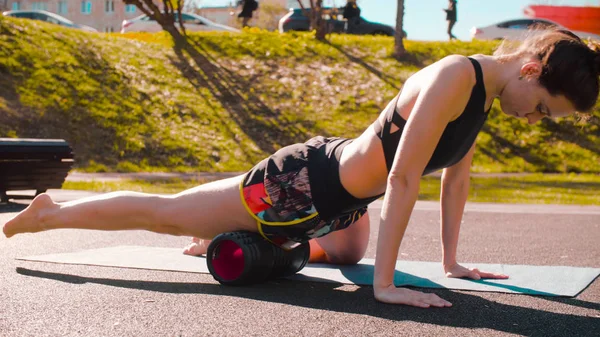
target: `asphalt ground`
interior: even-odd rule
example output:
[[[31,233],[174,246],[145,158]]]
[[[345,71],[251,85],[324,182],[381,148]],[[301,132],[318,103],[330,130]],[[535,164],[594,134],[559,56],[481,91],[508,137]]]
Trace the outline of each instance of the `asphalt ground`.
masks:
[[[0,234],[0,336],[510,336],[600,336],[600,280],[596,280],[575,298],[544,297],[501,293],[422,289],[427,292],[433,292],[453,303],[453,307],[425,309],[379,303],[373,299],[372,287],[282,280],[246,287],[227,287],[218,284],[211,275],[18,261],[17,257],[122,245],[142,245],[164,247],[184,247],[190,238],[163,235],[142,231],[114,231],[56,230],[34,234],[21,234],[9,239]],[[562,265],[600,268],[600,207],[481,204],[469,203],[462,224],[458,256],[460,261],[469,262],[536,265]],[[399,259],[418,261],[439,261],[441,257],[439,234],[439,212],[436,202],[418,202],[399,252]],[[377,201],[371,209],[371,235],[366,257],[374,258],[380,205]],[[27,205],[27,199],[0,205],[0,226]],[[69,200],[85,196],[87,192],[51,190],[50,194],[59,200]]]

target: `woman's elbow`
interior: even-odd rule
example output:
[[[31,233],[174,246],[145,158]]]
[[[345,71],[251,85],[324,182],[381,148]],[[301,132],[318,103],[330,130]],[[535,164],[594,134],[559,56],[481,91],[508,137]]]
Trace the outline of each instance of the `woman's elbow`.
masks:
[[[420,175],[403,173],[399,173],[391,172],[388,177],[388,187],[392,189],[398,189],[411,191],[417,191],[418,193],[420,182]]]

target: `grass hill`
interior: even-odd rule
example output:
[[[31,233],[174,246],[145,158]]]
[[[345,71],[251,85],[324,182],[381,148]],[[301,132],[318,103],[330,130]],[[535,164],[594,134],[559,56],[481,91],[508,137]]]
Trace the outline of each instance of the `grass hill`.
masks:
[[[331,36],[328,43],[318,42],[309,34],[281,34],[250,29],[241,34],[205,33],[191,35],[191,48],[177,49],[167,34],[134,34],[130,35],[87,33],[38,22],[0,17],[0,137],[65,138],[76,150],[76,168],[89,171],[238,171],[247,169],[268,154],[287,144],[304,141],[314,135],[357,136],[378,114],[410,75],[422,67],[450,54],[491,53],[496,42],[426,42],[406,41],[406,47],[417,58],[413,64],[403,64],[392,58],[393,39],[386,37]],[[558,121],[545,120],[535,126],[504,116],[496,105],[477,142],[478,149],[472,169],[477,172],[600,172],[600,109],[596,108],[588,122],[571,117]]]

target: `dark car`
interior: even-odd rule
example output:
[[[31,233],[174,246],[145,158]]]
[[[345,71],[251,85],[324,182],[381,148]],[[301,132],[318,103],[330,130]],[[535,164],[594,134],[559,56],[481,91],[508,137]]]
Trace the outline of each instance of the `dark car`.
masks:
[[[349,27],[349,22],[343,18],[343,8],[337,9],[333,8],[324,8],[323,17],[326,23],[328,31],[334,33],[347,33],[351,34],[364,35],[368,34],[394,36],[396,30],[390,26],[366,20],[362,17],[358,17],[352,27]],[[279,22],[279,32],[298,31],[310,31],[310,20],[304,13],[310,13],[311,9],[303,10],[299,9],[290,9],[289,13],[282,17]]]
[[[6,16],[18,18],[22,18],[43,21],[71,28],[79,29],[91,32],[97,32],[97,30],[91,27],[84,25],[77,24],[65,18],[54,13],[49,12],[42,10],[14,10],[12,11],[3,12],[3,15]]]

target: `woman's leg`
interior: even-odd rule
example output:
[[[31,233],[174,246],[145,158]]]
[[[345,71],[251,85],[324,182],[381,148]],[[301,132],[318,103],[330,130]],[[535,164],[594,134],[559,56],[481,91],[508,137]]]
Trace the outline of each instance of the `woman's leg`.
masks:
[[[242,22],[242,26],[243,28],[248,27],[249,27],[249,26],[248,22],[249,24],[250,17],[243,17]]]
[[[174,195],[166,196],[133,192],[114,192],[63,203],[54,203],[47,194],[38,195],[33,201],[30,206],[6,223],[3,229],[5,235],[9,237],[21,233],[63,228],[110,230],[139,229],[168,234],[192,236],[209,239],[223,232],[239,230],[257,231],[256,223],[243,206],[239,191],[239,184],[244,177],[239,176],[201,185]]]
[[[368,245],[370,232],[370,223],[367,211],[359,220],[342,230],[336,231],[319,238],[315,239],[309,241],[310,245],[310,257],[309,262],[314,262],[338,264],[356,264],[363,258]]]
[[[345,229],[333,232],[319,238],[310,240],[310,255],[309,262],[320,263],[345,264],[355,264],[363,258],[369,241],[370,231],[370,222],[367,212],[357,221]],[[194,237],[189,245],[185,247],[183,253],[187,255],[198,256],[206,254],[210,241],[201,239]]]
[[[452,33],[453,26],[455,25],[456,21],[450,20],[452,21],[448,21],[448,30],[447,32],[449,36],[449,40],[456,39],[456,38]]]

